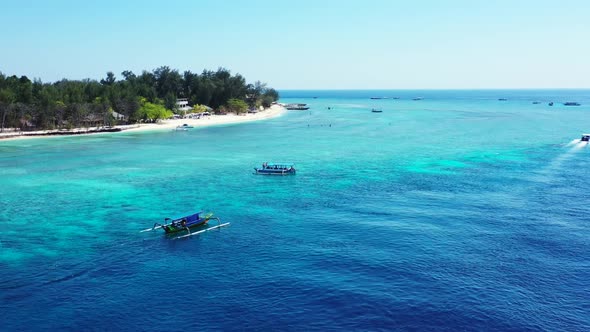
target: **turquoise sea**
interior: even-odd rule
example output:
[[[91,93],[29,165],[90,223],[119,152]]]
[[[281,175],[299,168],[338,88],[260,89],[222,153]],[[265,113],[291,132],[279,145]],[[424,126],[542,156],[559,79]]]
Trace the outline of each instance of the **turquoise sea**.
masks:
[[[0,142],[0,331],[199,331],[210,330],[309,331],[449,330],[590,331],[590,146],[577,142],[583,132],[590,132],[590,90],[361,91],[281,91],[281,103],[309,103],[308,111],[290,111],[278,118],[251,123],[193,129],[186,132],[169,131],[47,138]],[[213,212],[231,226],[183,240],[173,240],[158,232],[138,233],[167,217],[179,217],[201,210]],[[298,175],[279,177],[256,176],[251,171],[265,161],[295,162]],[[577,101],[582,106],[566,107],[562,102]],[[400,97],[374,100],[369,97]]]

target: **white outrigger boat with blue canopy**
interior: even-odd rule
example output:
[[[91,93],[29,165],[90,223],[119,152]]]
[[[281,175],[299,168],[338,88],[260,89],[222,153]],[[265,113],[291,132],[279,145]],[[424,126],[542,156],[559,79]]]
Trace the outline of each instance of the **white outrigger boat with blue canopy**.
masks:
[[[263,163],[261,168],[254,168],[255,174],[270,175],[292,175],[297,174],[293,163],[268,163]]]

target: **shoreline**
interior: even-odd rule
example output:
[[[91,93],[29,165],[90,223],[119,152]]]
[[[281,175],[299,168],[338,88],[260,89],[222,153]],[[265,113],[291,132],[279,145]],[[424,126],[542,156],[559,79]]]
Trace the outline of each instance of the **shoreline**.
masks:
[[[262,120],[269,119],[281,116],[286,113],[286,109],[279,105],[273,105],[270,107],[253,114],[249,113],[238,115],[231,113],[224,115],[212,115],[197,119],[172,119],[162,120],[156,123],[144,123],[128,125],[119,125],[107,128],[102,127],[78,128],[67,131],[59,130],[48,130],[25,132],[0,133],[0,142],[18,140],[40,138],[61,137],[87,135],[107,134],[125,132],[145,132],[152,131],[173,130],[178,126],[185,124],[195,127],[203,127],[219,125],[243,123]]]

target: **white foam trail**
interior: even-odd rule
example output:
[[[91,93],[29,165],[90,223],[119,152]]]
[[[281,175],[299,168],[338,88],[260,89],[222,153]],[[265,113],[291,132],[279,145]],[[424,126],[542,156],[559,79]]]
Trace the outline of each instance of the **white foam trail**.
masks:
[[[580,142],[573,146],[572,150],[578,150],[583,148],[587,146],[588,144],[588,142]]]
[[[543,182],[548,182],[552,180],[552,173],[553,173],[562,167],[563,163],[569,159],[577,152],[588,145],[587,142],[581,142],[578,138],[567,145],[572,147],[562,154],[558,156],[553,160],[544,168],[539,171],[536,176],[532,177],[534,181]]]
[[[550,169],[552,169],[560,167],[563,162],[571,157],[575,151],[579,150],[579,148],[580,144],[577,144],[564,153],[555,158],[552,162],[548,165]]]

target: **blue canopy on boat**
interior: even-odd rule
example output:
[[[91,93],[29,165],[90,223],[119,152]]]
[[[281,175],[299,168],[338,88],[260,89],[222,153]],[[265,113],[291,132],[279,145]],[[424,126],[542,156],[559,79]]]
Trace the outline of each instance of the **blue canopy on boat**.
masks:
[[[190,224],[192,222],[198,221],[200,218],[200,216],[199,216],[202,212],[201,210],[200,212],[174,220],[176,222],[183,221],[181,220],[186,219],[186,222]]]

